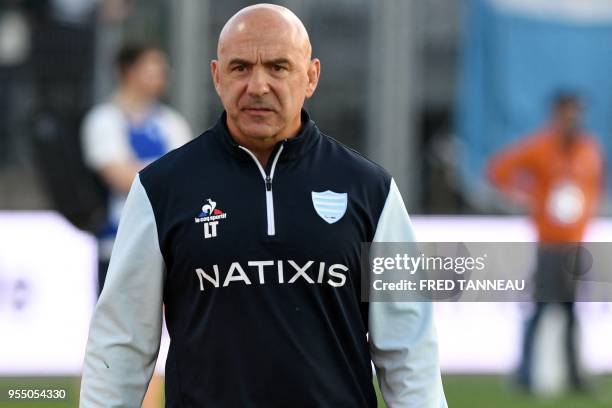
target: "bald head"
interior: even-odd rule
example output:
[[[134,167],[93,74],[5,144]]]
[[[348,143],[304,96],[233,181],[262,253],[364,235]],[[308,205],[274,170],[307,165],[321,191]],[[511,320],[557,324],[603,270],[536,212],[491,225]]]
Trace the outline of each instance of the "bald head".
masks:
[[[277,142],[295,136],[301,127],[301,110],[305,100],[313,95],[318,82],[320,71],[320,60],[311,57],[311,46],[305,27],[296,15],[286,8],[269,4],[260,4],[242,9],[227,21],[220,34],[217,53],[219,59],[211,61],[211,70],[216,90],[227,113],[226,120],[228,129],[236,142],[252,150],[264,164]]]
[[[284,7],[278,5],[261,3],[241,9],[227,21],[222,30],[219,37],[217,51],[218,58],[220,59],[227,46],[243,39],[259,39],[269,36],[278,38],[282,38],[291,42],[294,46],[299,48],[306,58],[310,60],[312,50],[307,30],[299,18],[290,10]]]

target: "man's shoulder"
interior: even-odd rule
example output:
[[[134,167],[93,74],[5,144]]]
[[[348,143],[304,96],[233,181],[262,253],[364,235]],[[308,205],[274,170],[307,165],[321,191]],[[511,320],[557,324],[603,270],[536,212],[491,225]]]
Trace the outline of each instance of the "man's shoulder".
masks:
[[[124,116],[118,108],[109,102],[96,105],[87,112],[82,121],[80,129],[80,134],[81,142],[86,161],[90,167],[97,168],[105,163],[126,160],[130,157],[129,149],[126,145],[126,136],[125,132],[126,120]]]
[[[207,151],[204,145],[204,141],[210,136],[206,132],[193,139],[181,146],[167,153],[151,163],[143,169],[140,173],[142,177],[148,178],[167,177],[173,174],[188,171],[189,166],[205,161],[205,155]]]
[[[339,170],[341,169],[351,174],[355,177],[361,178],[362,181],[381,182],[389,184],[392,177],[386,169],[377,163],[368,158],[363,154],[328,135],[321,133],[322,139],[328,150],[331,157],[329,156],[330,164]]]
[[[598,138],[594,135],[586,131],[581,134],[581,147],[582,153],[580,153],[584,159],[585,163],[591,166],[598,166],[601,164],[603,157],[603,148]]]
[[[191,182],[197,174],[206,173],[212,168],[216,166],[223,154],[220,150],[218,143],[215,142],[212,128],[211,128],[177,148],[170,151],[151,163],[142,170],[139,173],[145,187],[155,185],[167,185],[171,183]]]
[[[92,107],[86,114],[84,118],[84,122],[89,124],[104,123],[120,123],[125,120],[125,119],[119,108],[111,102],[103,102]]]
[[[547,153],[554,145],[555,135],[549,127],[543,127],[519,137],[502,148],[500,152],[513,152],[513,154],[525,157],[538,157]]]
[[[160,117],[166,120],[177,121],[183,122],[185,119],[183,115],[178,111],[172,107],[168,105],[163,103],[159,103],[157,108],[159,117]]]
[[[590,148],[598,151],[601,149],[601,145],[598,138],[593,134],[587,131],[583,131],[581,134],[581,138],[584,144]]]

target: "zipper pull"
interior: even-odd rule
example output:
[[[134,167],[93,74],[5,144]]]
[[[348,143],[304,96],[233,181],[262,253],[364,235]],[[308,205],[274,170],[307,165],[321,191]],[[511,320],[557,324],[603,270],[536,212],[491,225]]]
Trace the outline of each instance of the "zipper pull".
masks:
[[[265,183],[266,187],[266,191],[271,191],[272,189],[272,180],[270,176],[271,175],[266,175]]]

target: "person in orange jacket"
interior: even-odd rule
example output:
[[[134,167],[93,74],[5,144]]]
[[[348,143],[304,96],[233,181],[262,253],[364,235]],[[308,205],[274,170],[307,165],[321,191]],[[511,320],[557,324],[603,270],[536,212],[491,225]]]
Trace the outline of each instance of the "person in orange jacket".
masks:
[[[581,128],[582,107],[580,98],[574,93],[559,93],[553,100],[551,121],[541,129],[494,155],[488,166],[488,175],[491,182],[510,198],[526,206],[535,225],[538,237],[538,249],[535,279],[536,286],[535,297],[536,302],[534,314],[528,321],[524,336],[522,360],[518,372],[518,383],[528,390],[532,389],[531,370],[534,336],[543,312],[548,305],[556,303],[561,305],[567,318],[565,337],[565,348],[571,384],[575,389],[583,389],[583,382],[579,372],[573,333],[576,319],[574,313],[574,298],[575,283],[573,276],[574,269],[567,270],[567,244],[582,242],[587,225],[596,213],[602,189],[602,177],[603,161],[600,147],[594,138]],[[574,259],[574,268],[579,265],[578,259]]]

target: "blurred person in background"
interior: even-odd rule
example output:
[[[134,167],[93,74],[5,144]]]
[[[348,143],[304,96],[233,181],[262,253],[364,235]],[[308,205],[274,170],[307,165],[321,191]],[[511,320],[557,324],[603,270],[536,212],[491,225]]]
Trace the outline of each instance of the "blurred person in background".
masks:
[[[82,145],[86,164],[99,174],[109,190],[109,201],[107,222],[98,235],[98,295],[102,291],[119,222],[124,203],[132,182],[138,171],[166,153],[184,144],[192,138],[192,133],[185,119],[178,112],[158,101],[165,89],[167,80],[167,62],[164,53],[156,46],[141,44],[127,44],[121,48],[116,57],[116,67],[119,77],[119,86],[110,100],[94,107],[85,118],[82,129]],[[152,381],[143,403],[144,408],[160,406],[159,399],[162,393],[162,378],[156,376]]]
[[[574,310],[575,273],[579,263],[578,257],[568,258],[568,248],[574,243],[582,241],[588,223],[595,214],[602,191],[602,157],[601,150],[594,138],[582,128],[582,105],[578,95],[568,92],[561,92],[554,96],[551,121],[542,129],[524,138],[495,155],[490,161],[488,170],[490,181],[512,199],[526,206],[537,229],[538,239],[537,263],[535,274],[535,309],[527,324],[523,340],[522,360],[517,373],[518,385],[529,391],[533,390],[532,365],[535,334],[544,311],[550,304],[560,304],[566,318],[564,346],[571,385],[575,390],[584,390],[584,384],[579,371],[574,330],[576,321]],[[567,259],[572,259],[570,266]]]
[[[111,252],[125,198],[138,171],[157,158],[189,141],[193,136],[185,119],[173,109],[163,104],[158,100],[165,90],[167,79],[167,61],[162,51],[155,46],[140,44],[127,44],[119,51],[116,58],[116,66],[119,76],[119,85],[113,96],[107,101],[93,108],[84,119],[82,130],[82,143],[85,160],[88,166],[98,173],[109,188],[110,195],[108,221],[99,235],[99,263],[98,278],[99,294],[102,290]]]

